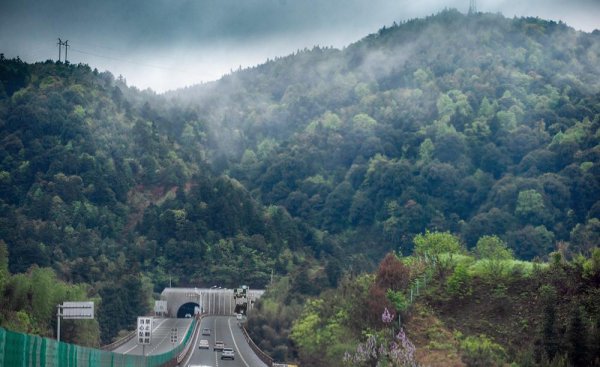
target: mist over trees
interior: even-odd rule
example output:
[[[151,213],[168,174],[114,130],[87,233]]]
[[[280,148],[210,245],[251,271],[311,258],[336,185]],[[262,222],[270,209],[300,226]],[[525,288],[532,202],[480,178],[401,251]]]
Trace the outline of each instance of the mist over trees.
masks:
[[[135,316],[148,311],[152,297],[172,280],[175,285],[209,285],[265,287],[274,273],[281,294],[267,302],[256,322],[266,349],[282,357],[300,358],[316,346],[299,336],[309,349],[299,350],[289,340],[293,321],[301,315],[316,315],[339,326],[344,323],[322,304],[311,302],[303,312],[304,300],[322,293],[334,298],[336,287],[347,293],[359,281],[358,295],[366,302],[370,291],[385,300],[385,286],[371,286],[369,272],[391,251],[406,255],[423,250],[422,238],[435,233],[463,250],[494,258],[486,265],[493,268],[510,259],[545,260],[556,249],[567,259],[590,256],[600,241],[599,125],[600,121],[600,32],[580,33],[564,24],[533,18],[506,18],[497,14],[462,14],[454,10],[386,27],[341,50],[316,47],[229,74],[220,80],[161,95],[127,86],[124,79],[80,65],[51,62],[27,64],[18,59],[0,59],[0,326],[51,336],[53,317],[34,318],[28,302],[49,279],[65,288],[46,298],[44,308],[74,297],[98,301],[98,323],[91,330],[66,333],[66,340],[95,344],[108,342],[135,323]],[[445,291],[458,290],[468,274],[466,264]],[[405,280],[404,268],[388,258],[388,264]],[[343,325],[333,331],[361,331],[360,325]],[[374,326],[378,315],[368,315]],[[580,327],[574,316],[572,330]],[[367,311],[351,309],[357,316]]]

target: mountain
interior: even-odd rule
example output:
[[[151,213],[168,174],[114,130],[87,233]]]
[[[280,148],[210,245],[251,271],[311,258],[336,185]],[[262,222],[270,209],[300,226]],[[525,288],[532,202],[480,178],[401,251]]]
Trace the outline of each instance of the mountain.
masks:
[[[153,295],[172,280],[177,284],[265,287],[274,275],[277,292],[264,300],[274,306],[260,314],[265,349],[282,357],[303,358],[307,350],[289,340],[293,322],[301,316],[307,298],[327,294],[345,282],[373,269],[388,252],[413,255],[416,238],[426,232],[453,234],[466,253],[490,235],[521,260],[545,261],[558,248],[567,261],[579,254],[590,256],[600,241],[599,125],[600,121],[600,32],[579,32],[562,23],[532,18],[508,19],[498,14],[468,14],[447,10],[436,15],[386,27],[343,49],[314,47],[230,74],[217,81],[159,95],[127,86],[123,79],[84,66],[48,61],[28,65],[18,59],[0,59],[0,294],[4,307],[0,307],[0,324],[20,317],[19,330],[51,334],[53,317],[35,319],[31,299],[36,290],[39,269],[50,272],[45,277],[82,285],[77,297],[98,299],[99,341],[106,342],[132,325],[133,317],[148,310]],[[65,297],[64,292],[44,299],[48,305]],[[368,290],[373,277],[365,276],[362,289]],[[66,340],[79,338],[75,330]]]
[[[85,65],[68,65],[52,62],[26,64],[19,60],[1,59],[0,128],[0,240],[3,269],[0,291],[4,300],[0,320],[15,320],[22,311],[28,321],[10,325],[20,330],[52,335],[54,317],[36,317],[35,305],[29,301],[35,292],[38,268],[47,269],[46,278],[79,284],[86,290],[77,295],[97,299],[102,342],[108,342],[121,330],[133,326],[136,316],[145,314],[150,308],[154,290],[159,293],[167,284],[209,286],[215,284],[231,287],[244,283],[256,288],[266,286],[273,271],[283,273],[311,242],[311,231],[280,208],[262,206],[236,179],[211,173],[204,159],[203,139],[207,134],[194,111],[161,104],[163,99],[150,92],[142,92],[128,87],[109,73],[99,73]],[[58,292],[39,301],[51,309],[68,297],[69,292]],[[78,340],[75,332],[65,335],[66,340]]]
[[[265,204],[284,206],[290,214],[339,239],[340,247],[352,253],[373,249],[376,260],[389,249],[410,253],[412,237],[428,228],[458,232],[471,248],[482,235],[496,234],[506,240],[519,257],[530,259],[547,255],[559,241],[568,242],[574,252],[589,250],[589,244],[576,234],[598,217],[598,120],[600,83],[598,61],[600,33],[578,32],[564,24],[533,18],[507,19],[497,13],[464,15],[450,9],[429,18],[413,20],[381,30],[341,50],[313,48],[229,75],[219,81],[179,91],[170,95],[197,110],[211,133],[207,139],[212,148],[208,157],[214,169],[236,178]]]

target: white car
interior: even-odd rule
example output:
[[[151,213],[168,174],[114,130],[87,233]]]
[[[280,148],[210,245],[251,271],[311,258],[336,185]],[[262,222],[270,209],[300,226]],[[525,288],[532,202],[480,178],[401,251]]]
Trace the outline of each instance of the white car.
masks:
[[[222,360],[227,359],[235,360],[234,354],[234,350],[231,348],[224,348],[222,352],[221,358]]]
[[[208,340],[207,339],[203,339],[198,342],[199,349],[210,349]]]

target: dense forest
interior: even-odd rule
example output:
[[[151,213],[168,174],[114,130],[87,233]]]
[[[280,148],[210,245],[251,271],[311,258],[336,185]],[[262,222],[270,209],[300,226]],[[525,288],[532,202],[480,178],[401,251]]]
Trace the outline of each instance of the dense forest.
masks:
[[[419,363],[435,364],[434,351],[456,356],[457,365],[489,365],[495,363],[578,365],[576,358],[599,356],[593,342],[599,335],[598,287],[600,227],[600,32],[583,33],[561,23],[532,18],[509,19],[497,14],[468,14],[449,9],[436,15],[386,27],[343,49],[315,47],[231,73],[220,80],[159,95],[128,86],[125,79],[89,67],[49,61],[32,64],[0,58],[0,326],[49,336],[56,325],[52,312],[60,301],[94,299],[99,305],[95,323],[71,322],[65,340],[91,345],[106,343],[134,324],[135,316],[148,312],[152,300],[171,279],[177,285],[270,286],[267,295],[248,324],[254,338],[272,355],[312,366],[330,365],[348,353],[348,365],[374,365],[350,353],[372,336],[382,338],[394,328],[381,321],[382,307],[405,320],[406,333],[395,330],[403,352],[413,345]],[[414,280],[426,274],[431,284],[413,304],[405,302]],[[435,265],[419,262],[436,241],[446,244]],[[538,309],[510,319],[511,309],[495,310],[510,300],[514,307]],[[583,347],[563,340],[574,330],[585,334]],[[449,345],[431,345],[435,333],[449,333]],[[458,312],[469,305],[484,321],[479,322]],[[306,335],[319,335],[336,343],[313,345]],[[513,322],[521,327],[502,334],[493,327]],[[49,294],[41,294],[50,282],[61,285]],[[429,330],[418,329],[419,317],[431,325]],[[494,319],[492,309],[507,317]]]

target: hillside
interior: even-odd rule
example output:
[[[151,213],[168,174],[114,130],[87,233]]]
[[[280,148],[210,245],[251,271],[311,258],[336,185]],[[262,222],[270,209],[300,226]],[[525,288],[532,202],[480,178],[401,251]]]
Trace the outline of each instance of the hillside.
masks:
[[[458,232],[471,248],[482,234],[499,234],[521,258],[543,257],[554,249],[555,242],[569,241],[573,252],[588,251],[590,244],[580,236],[598,215],[598,142],[600,33],[580,33],[564,24],[531,18],[507,19],[500,15],[478,14],[467,16],[452,10],[383,29],[341,50],[316,48],[271,61],[256,67],[234,73],[217,82],[180,91],[171,96],[198,111],[208,129],[209,159],[215,169],[236,178],[265,204],[284,206],[290,214],[335,237],[345,252],[362,253],[371,248],[374,262],[390,249],[410,254],[412,237],[428,228]]]
[[[19,330],[51,335],[56,323],[50,312],[45,317],[34,316],[34,307],[54,307],[69,296],[64,292],[48,295],[34,305],[39,269],[44,278],[79,284],[78,298],[94,298],[99,303],[98,314],[102,342],[108,342],[121,330],[133,326],[136,315],[145,314],[150,308],[154,291],[159,292],[169,284],[206,286],[216,284],[231,287],[242,283],[263,288],[273,272],[284,274],[309,243],[310,232],[279,208],[261,206],[236,179],[211,173],[202,156],[206,154],[201,139],[207,133],[197,122],[198,116],[192,111],[158,103],[164,100],[151,93],[130,88],[109,73],[101,73],[86,66],[49,62],[33,64],[3,59],[0,63],[0,207],[0,258],[3,270],[0,282],[0,323]],[[187,144],[179,144],[175,138],[190,139]],[[64,338],[76,337],[76,331]],[[96,335],[86,340],[97,340]]]
[[[356,347],[372,329],[378,332],[381,303],[368,303],[371,290],[383,302],[392,288],[398,313],[408,284],[423,268],[402,267],[397,282],[371,287],[377,276],[369,274],[391,250],[402,257],[418,255],[418,237],[434,233],[455,245],[456,255],[473,257],[462,264],[450,262],[435,275],[440,288],[432,288],[410,315],[436,325],[431,333],[452,336],[455,343],[437,356],[463,362],[460,344],[481,333],[494,338],[490,348],[533,354],[535,339],[525,337],[526,330],[494,334],[493,328],[527,321],[538,328],[542,323],[526,310],[542,303],[527,304],[525,295],[538,295],[547,275],[543,270],[509,279],[505,296],[524,302],[516,307],[526,313],[506,323],[480,304],[495,292],[477,267],[474,250],[483,237],[492,236],[499,247],[519,260],[548,261],[550,252],[559,251],[561,258],[551,265],[573,273],[574,290],[591,293],[560,309],[560,327],[567,325],[566,311],[582,303],[588,332],[593,332],[599,315],[594,307],[597,264],[590,258],[600,242],[600,32],[580,33],[566,25],[536,18],[506,18],[498,14],[463,14],[449,9],[436,15],[386,27],[341,50],[315,47],[231,73],[217,81],[160,95],[128,86],[123,78],[82,66],[49,61],[32,64],[0,58],[0,325],[50,336],[55,324],[51,313],[34,318],[34,306],[49,310],[70,294],[98,301],[98,325],[92,330],[73,330],[64,337],[89,344],[109,342],[149,308],[153,296],[172,280],[175,285],[209,285],[265,287],[273,275],[276,281],[256,316],[254,336],[266,350],[279,358],[324,365]],[[319,361],[314,355],[316,345],[303,345],[302,320],[306,332],[328,324],[321,341],[336,340]],[[447,278],[464,278],[467,272],[474,289],[468,299],[456,300]],[[407,333],[422,352],[431,340],[408,320]],[[43,298],[34,296],[49,282],[63,282],[60,291]],[[462,306],[489,321],[485,328],[458,311]],[[370,317],[364,324],[347,324],[347,314]],[[347,308],[326,307],[329,299],[342,300]],[[563,344],[556,355],[573,352]],[[366,301],[352,304],[350,294]],[[523,351],[508,338],[522,341]]]

